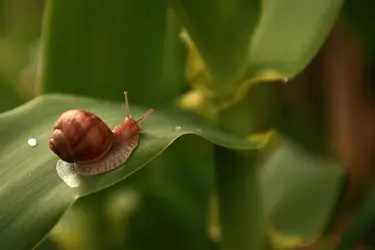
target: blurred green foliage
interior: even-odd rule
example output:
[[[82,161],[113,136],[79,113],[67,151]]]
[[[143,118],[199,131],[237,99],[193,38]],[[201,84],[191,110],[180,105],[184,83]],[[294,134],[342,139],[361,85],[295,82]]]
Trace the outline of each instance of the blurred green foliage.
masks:
[[[105,99],[122,101],[121,93],[126,89],[139,104],[158,105],[170,102],[180,93],[184,83],[178,75],[182,73],[183,64],[181,60],[183,56],[182,45],[178,43],[178,25],[172,13],[168,12],[167,1],[155,1],[151,3],[146,1],[115,1],[110,5],[100,0],[93,1],[82,1],[78,4],[74,1],[49,1],[46,7],[45,30],[43,37],[45,45],[42,50],[44,63],[42,76],[38,85],[40,93],[48,93],[55,92],[82,95]],[[62,75],[61,68],[65,69]]]
[[[370,75],[369,93],[374,93],[371,84],[375,59],[374,41],[375,31],[372,25],[373,2],[349,0],[345,1],[337,0],[298,1],[294,0],[235,0],[206,1],[164,0],[156,1],[116,0],[109,3],[102,0],[87,1],[57,0],[0,0],[0,112],[13,109],[40,95],[55,93],[86,96],[100,104],[106,100],[123,103],[123,90],[129,91],[131,105],[149,108],[172,107],[199,114],[213,126],[240,137],[245,141],[257,135],[263,150],[251,151],[257,155],[254,160],[243,152],[231,154],[202,138],[190,136],[180,138],[145,168],[113,186],[81,198],[57,221],[68,204],[64,184],[51,191],[51,199],[24,191],[39,190],[38,181],[46,188],[48,178],[18,181],[10,175],[13,165],[8,152],[27,131],[44,129],[42,122],[56,107],[51,104],[38,109],[39,116],[30,118],[27,125],[12,123],[12,112],[21,112],[16,109],[1,115],[0,131],[14,131],[3,135],[1,141],[6,143],[0,150],[2,166],[0,178],[0,194],[15,199],[0,206],[0,216],[5,218],[0,236],[9,242],[22,240],[16,232],[22,221],[24,226],[19,232],[35,232],[24,241],[33,244],[42,240],[37,247],[28,244],[26,248],[82,250],[121,249],[234,249],[242,250],[240,241],[255,237],[264,244],[257,249],[297,249],[306,244],[322,242],[336,233],[328,230],[337,215],[338,194],[342,189],[345,169],[336,166],[340,160],[332,156],[332,139],[327,129],[328,119],[322,66],[321,49],[337,20],[343,22],[359,41],[365,53],[366,74]],[[357,245],[373,224],[375,210],[371,196],[351,229],[344,236],[342,250]],[[39,218],[16,206],[18,199],[23,192],[47,213]],[[239,211],[237,220],[228,220],[230,216],[219,212],[226,211]],[[30,163],[21,164],[25,174],[29,166],[38,165],[30,154]],[[76,107],[80,102],[67,96],[67,100],[75,100],[67,106]],[[267,238],[263,243],[259,232],[263,227]],[[210,204],[210,200],[217,195],[219,189],[218,203]],[[253,225],[241,225],[241,221],[254,221]],[[259,190],[241,190],[259,185]],[[51,154],[45,146],[42,156]],[[9,211],[25,211],[7,216]],[[218,165],[225,165],[227,169],[218,170]],[[41,131],[38,135],[47,135],[47,131]],[[218,217],[227,222],[221,225]],[[261,216],[257,214],[257,208],[262,210]],[[41,204],[44,198],[49,204]],[[10,185],[16,182],[24,185]],[[53,230],[44,238],[53,226]]]

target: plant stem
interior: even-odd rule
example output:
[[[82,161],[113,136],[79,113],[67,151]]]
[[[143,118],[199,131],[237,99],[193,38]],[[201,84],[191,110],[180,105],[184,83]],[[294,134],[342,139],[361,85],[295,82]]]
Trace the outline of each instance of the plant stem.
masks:
[[[216,184],[219,208],[221,229],[221,250],[256,250],[261,248],[263,233],[260,224],[260,204],[258,196],[257,171],[255,164],[259,154],[253,152],[246,154],[242,152],[232,150],[217,146],[215,146],[215,156]]]

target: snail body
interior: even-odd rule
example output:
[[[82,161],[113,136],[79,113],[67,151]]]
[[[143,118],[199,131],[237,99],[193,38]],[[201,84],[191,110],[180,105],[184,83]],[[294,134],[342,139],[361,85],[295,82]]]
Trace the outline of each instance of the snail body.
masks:
[[[131,118],[128,101],[127,92],[124,91],[126,111],[127,112],[125,120],[111,129],[98,117],[92,113],[84,110],[75,109],[64,112],[56,121],[49,144],[50,149],[62,160],[70,163],[74,163],[76,171],[82,175],[96,175],[108,172],[119,167],[127,160],[138,145],[139,135],[142,131],[140,124],[154,109],[150,109],[137,120]]]

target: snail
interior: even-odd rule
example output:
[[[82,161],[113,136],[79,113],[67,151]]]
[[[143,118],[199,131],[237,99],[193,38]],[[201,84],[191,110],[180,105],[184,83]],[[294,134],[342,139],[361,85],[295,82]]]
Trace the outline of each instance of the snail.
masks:
[[[101,174],[111,171],[119,167],[127,160],[138,145],[139,134],[143,132],[139,124],[155,109],[151,109],[146,112],[137,120],[131,118],[127,92],[124,92],[125,97],[126,119],[111,130],[99,117],[88,111],[77,109],[66,111],[59,117],[55,123],[51,137],[49,141],[49,147],[60,159],[66,162],[73,163],[78,174],[89,176]]]

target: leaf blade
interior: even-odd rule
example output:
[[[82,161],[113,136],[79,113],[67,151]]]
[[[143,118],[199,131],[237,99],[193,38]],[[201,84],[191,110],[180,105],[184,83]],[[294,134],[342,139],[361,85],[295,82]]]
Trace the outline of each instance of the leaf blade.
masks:
[[[247,75],[251,78],[261,75],[267,75],[271,74],[283,78],[288,78],[293,77],[302,71],[316,54],[325,40],[334,24],[340,12],[343,1],[339,0],[300,1],[288,0],[276,1],[278,0],[267,0],[263,2],[263,10],[260,22],[258,27],[254,34],[248,58],[248,70]]]
[[[39,97],[20,107],[0,115],[0,141],[3,146],[0,150],[0,159],[2,163],[0,170],[0,199],[4,202],[0,203],[0,239],[3,245],[15,249],[28,249],[38,243],[57,221],[74,200],[81,196],[104,189],[122,180],[145,165],[159,154],[175,140],[184,134],[196,134],[220,145],[240,149],[254,149],[262,146],[262,144],[254,143],[240,137],[236,137],[208,126],[202,122],[196,121],[182,114],[159,110],[143,122],[143,128],[147,134],[141,138],[139,146],[125,165],[110,173],[92,178],[83,178],[81,186],[74,188],[69,188],[58,176],[56,172],[56,163],[58,159],[49,149],[48,142],[54,122],[62,112],[74,108],[79,108],[90,111],[98,115],[111,127],[124,119],[124,105],[80,97],[53,94]],[[141,115],[147,108],[131,107],[134,117]],[[38,143],[35,147],[31,147],[26,143],[30,137],[36,138]]]
[[[263,203],[263,208],[270,227],[269,229],[270,236],[274,243],[280,247],[292,248],[311,243],[319,237],[329,220],[332,211],[340,194],[341,186],[344,180],[344,169],[340,166],[333,162],[313,157],[302,150],[287,143],[274,151],[268,159],[261,173],[261,179]]]
[[[122,97],[117,94],[125,89],[131,93],[141,103],[154,104],[162,104],[173,99],[181,88],[181,83],[176,83],[172,90],[164,91],[166,83],[163,79],[163,71],[166,66],[163,60],[167,56],[162,45],[174,42],[168,40],[178,40],[176,36],[167,33],[167,13],[168,5],[166,0],[149,2],[145,1],[124,0],[114,0],[110,6],[101,0],[86,0],[78,2],[73,0],[54,0],[47,2],[42,37],[41,75],[38,83],[39,93],[59,93],[74,94],[110,100],[121,101]],[[180,59],[179,54],[170,59],[175,63]]]
[[[242,0],[230,1],[226,0],[222,1],[208,1],[174,0],[173,6],[185,26],[188,30],[209,69],[215,83],[222,84],[230,84],[241,78],[246,66],[247,52],[249,47],[250,39],[258,21],[260,9],[261,1],[257,0],[246,1]]]

